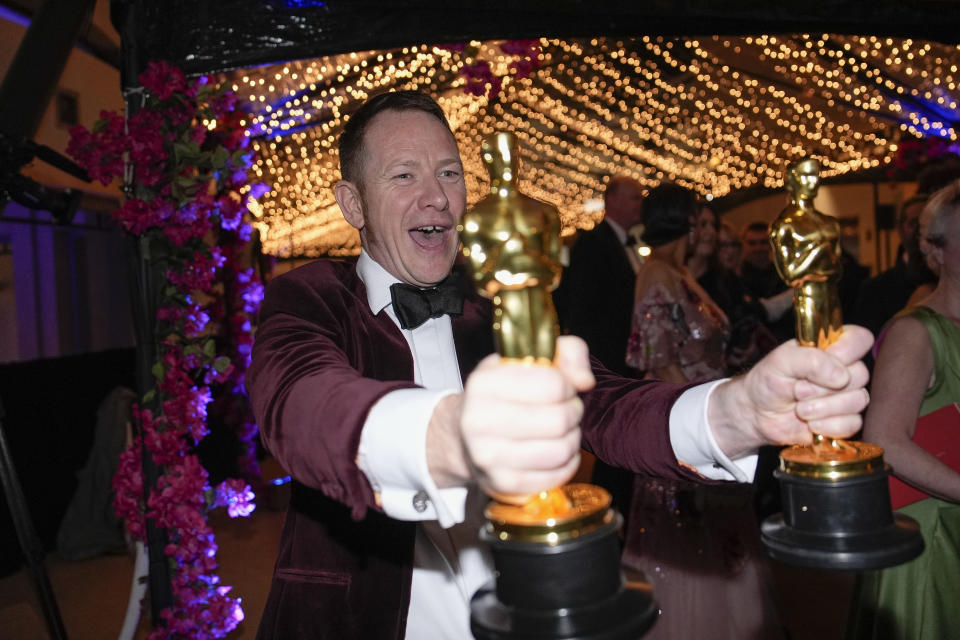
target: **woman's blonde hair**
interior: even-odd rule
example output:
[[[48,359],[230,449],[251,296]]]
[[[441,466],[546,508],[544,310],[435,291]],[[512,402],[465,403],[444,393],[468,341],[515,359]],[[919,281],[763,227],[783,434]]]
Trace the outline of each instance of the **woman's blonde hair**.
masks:
[[[942,249],[946,243],[946,230],[949,220],[960,211],[960,180],[956,180],[937,191],[931,196],[923,210],[919,220],[924,240],[931,245]]]

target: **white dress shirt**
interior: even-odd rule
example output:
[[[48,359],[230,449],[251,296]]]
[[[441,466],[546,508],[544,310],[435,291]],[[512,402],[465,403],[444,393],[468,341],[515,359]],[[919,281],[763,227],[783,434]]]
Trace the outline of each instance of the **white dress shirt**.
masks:
[[[474,486],[439,490],[429,473],[426,456],[426,430],[433,411],[440,398],[463,390],[449,316],[431,319],[416,329],[401,329],[414,359],[414,380],[421,388],[398,390],[385,395],[372,407],[362,430],[357,463],[379,495],[384,512],[392,518],[418,522],[410,603],[406,633],[407,640],[468,640],[471,636],[469,629],[469,601],[475,591],[493,577],[492,561],[485,546],[479,542],[478,533],[483,523],[482,507],[488,500]],[[749,481],[755,471],[756,455],[732,462],[719,449],[706,422],[706,400],[719,381],[691,388],[681,395],[670,414],[670,437],[677,458],[694,467],[709,478]],[[399,281],[362,251],[356,269],[367,290],[367,300],[374,314],[384,311],[399,326],[388,287]]]

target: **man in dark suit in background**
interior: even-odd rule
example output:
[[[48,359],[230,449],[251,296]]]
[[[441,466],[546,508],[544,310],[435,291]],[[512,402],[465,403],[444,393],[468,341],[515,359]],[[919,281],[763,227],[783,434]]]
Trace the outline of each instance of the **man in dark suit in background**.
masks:
[[[562,332],[582,337],[592,354],[609,369],[626,377],[641,377],[643,373],[626,364],[626,350],[631,329],[635,292],[636,273],[628,253],[633,250],[629,229],[642,221],[643,190],[639,182],[626,176],[616,176],[609,181],[604,196],[604,218],[593,229],[580,232],[570,252],[570,260],[554,297]],[[615,506],[626,516],[629,511],[629,503],[633,474],[626,470],[610,466],[599,460],[593,463],[591,481],[610,491]]]
[[[591,230],[581,232],[571,249],[569,265],[564,271],[561,282],[554,296],[562,332],[583,338],[592,354],[610,370],[629,377],[636,377],[640,373],[625,363],[627,342],[629,338],[635,290],[635,270],[629,258],[629,228],[641,222],[643,195],[642,186],[634,179],[618,175],[610,180],[604,196],[604,219]]]
[[[740,277],[749,294],[757,301],[772,298],[789,289],[777,273],[773,263],[768,231],[768,223],[760,221],[756,221],[746,226],[742,233],[743,253],[740,266]],[[767,325],[779,343],[794,337],[795,330],[793,313],[784,313],[775,320],[768,319]]]

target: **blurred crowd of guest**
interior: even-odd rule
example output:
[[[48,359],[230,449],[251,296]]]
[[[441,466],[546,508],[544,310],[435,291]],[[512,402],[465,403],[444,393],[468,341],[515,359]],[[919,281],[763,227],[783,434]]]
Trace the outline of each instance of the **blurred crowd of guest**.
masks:
[[[639,182],[619,176],[608,183],[605,219],[590,231],[581,233],[571,248],[569,264],[555,298],[563,331],[582,336],[603,365],[627,375],[689,383],[737,375],[796,332],[792,290],[782,281],[773,263],[768,222],[756,221],[738,231],[687,188],[664,182],[644,195]],[[921,174],[916,194],[900,206],[896,229],[900,240],[895,265],[874,277],[844,248],[839,292],[845,322],[867,326],[878,338],[873,401],[866,415],[865,436],[885,447],[896,477],[923,493],[918,503],[905,507],[921,524],[929,549],[917,560],[895,571],[868,574],[860,584],[848,631],[852,638],[935,638],[960,627],[959,610],[944,599],[960,596],[960,560],[955,551],[960,544],[960,471],[913,440],[918,417],[952,405],[956,415],[937,424],[960,435],[960,247],[960,163],[947,163]],[[778,638],[784,635],[771,596],[768,561],[759,543],[757,523],[770,499],[757,496],[772,489],[762,480],[771,473],[761,455],[755,484],[692,485],[594,467],[593,481],[609,488],[625,518],[624,561],[645,570],[655,580],[662,614],[650,637]],[[917,596],[919,589],[940,594],[929,598]],[[645,250],[641,255],[633,244],[638,238]],[[751,613],[730,617],[730,609]],[[878,636],[880,626],[894,634]]]
[[[632,482],[623,558],[625,564],[641,569],[655,580],[661,614],[649,638],[715,637],[752,639],[784,637],[774,604],[769,563],[760,544],[758,525],[752,505],[752,487],[746,483],[702,484],[668,480],[637,474]],[[730,348],[731,318],[700,285],[704,277],[718,269],[714,262],[718,234],[714,212],[700,204],[691,190],[666,182],[651,190],[644,203],[642,240],[650,247],[650,254],[637,272],[632,326],[625,356],[629,365],[651,377],[685,383],[712,380],[744,367],[744,352]]]

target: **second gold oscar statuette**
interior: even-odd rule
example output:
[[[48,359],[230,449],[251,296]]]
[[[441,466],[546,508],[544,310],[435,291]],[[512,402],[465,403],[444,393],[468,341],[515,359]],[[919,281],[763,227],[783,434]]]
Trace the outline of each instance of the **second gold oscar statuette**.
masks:
[[[887,478],[890,471],[883,459],[883,448],[870,443],[833,439],[815,433],[813,445],[788,447],[780,452],[780,469],[774,474],[779,480],[784,511],[763,521],[761,540],[776,559],[803,566],[838,569],[868,569],[895,565],[918,555],[924,546],[915,521],[891,511]],[[816,210],[813,204],[818,188],[820,165],[815,159],[806,159],[789,166],[785,182],[791,199],[770,227],[770,240],[778,273],[794,291],[797,341],[804,346],[824,349],[837,340],[843,331],[838,286],[841,270],[840,228],[837,219]]]
[[[814,159],[806,159],[789,166],[786,181],[791,200],[771,225],[770,238],[774,253],[774,263],[781,278],[794,289],[797,340],[802,345],[824,349],[838,339],[842,331],[841,307],[838,295],[839,278],[842,274],[839,224],[835,218],[817,211],[813,205],[819,184],[819,163]],[[835,479],[870,473],[883,468],[883,449],[868,443],[831,439],[815,433],[813,445],[790,447],[781,452],[781,470],[792,474]]]

